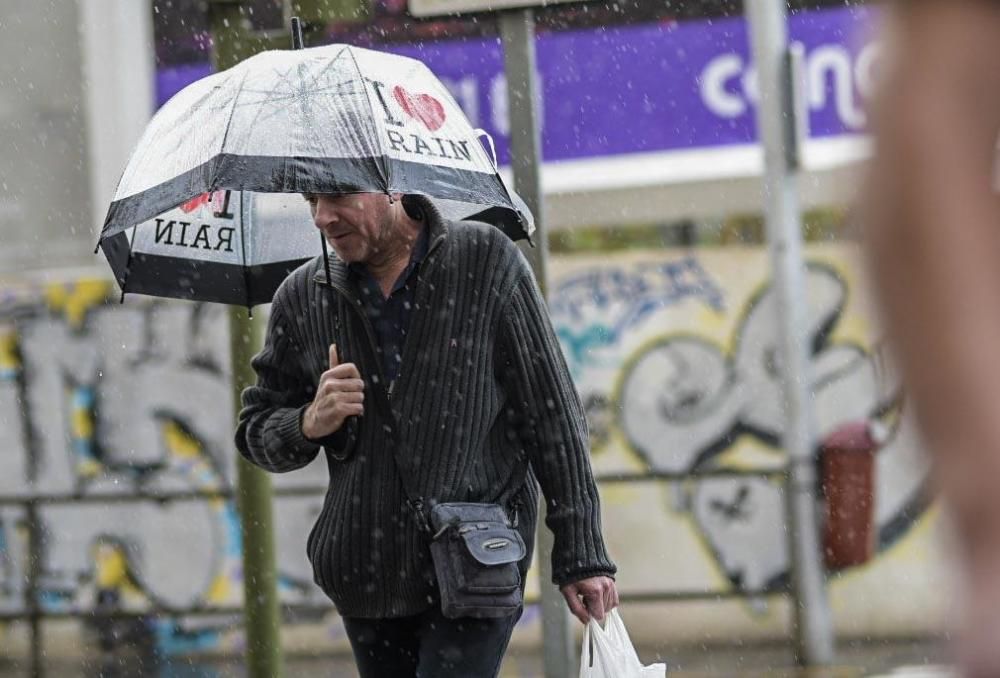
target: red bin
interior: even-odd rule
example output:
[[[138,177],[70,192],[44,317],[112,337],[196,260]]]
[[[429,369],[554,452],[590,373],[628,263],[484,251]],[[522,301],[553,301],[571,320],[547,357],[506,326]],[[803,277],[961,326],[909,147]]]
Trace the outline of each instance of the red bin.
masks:
[[[875,507],[875,468],[878,446],[868,422],[852,422],[837,429],[822,442],[820,457],[822,490],[825,501],[825,517],[823,529],[824,560],[828,569],[837,570],[866,563],[874,556],[876,546]]]

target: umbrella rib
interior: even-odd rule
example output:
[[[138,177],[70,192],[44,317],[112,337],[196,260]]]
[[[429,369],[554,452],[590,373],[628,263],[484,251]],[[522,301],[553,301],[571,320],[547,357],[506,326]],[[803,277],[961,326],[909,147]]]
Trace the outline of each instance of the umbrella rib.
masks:
[[[264,108],[263,104],[279,100],[273,97],[273,92],[269,93],[259,92],[268,97],[256,103],[255,109],[254,118],[248,127],[248,129],[254,129],[261,118]],[[264,120],[268,120],[278,114],[274,113]],[[290,95],[288,98],[292,98]],[[241,87],[241,92],[243,91]]]
[[[256,106],[265,103],[269,103],[277,101],[285,101],[298,98],[299,94],[294,92],[286,94],[280,95],[274,90],[243,89],[242,94],[255,94],[260,95],[264,98],[255,101],[247,100],[240,104],[242,106]],[[337,83],[324,87],[315,89],[309,92],[310,95],[322,94],[339,89],[348,83]],[[282,74],[276,72],[279,76]]]
[[[249,74],[249,69],[246,69],[234,95],[228,118],[226,122],[226,128],[223,135],[222,141],[220,146],[219,155],[221,155],[225,152],[226,144],[232,124],[233,118],[235,114],[236,105],[243,90],[244,85]],[[214,170],[211,184],[208,188],[213,191],[216,187],[215,184],[216,178]]]
[[[343,55],[347,51],[350,55],[349,46],[344,46],[335,56],[328,61],[319,73],[311,74],[312,80],[312,87],[308,93],[309,95],[314,97],[319,94],[323,93],[329,89],[338,89],[342,83],[337,83],[336,88],[319,88],[320,78],[326,75],[326,74]],[[303,101],[300,108],[303,119],[308,122],[313,116],[311,110],[307,107]]]
[[[348,51],[348,47],[345,46],[333,58],[329,60],[322,70],[313,77],[313,85],[318,86],[320,77],[325,75],[330,68],[339,60],[345,51]],[[317,91],[322,91],[317,88]]]
[[[349,51],[351,58],[357,71],[364,95],[369,108],[370,118],[373,124],[377,126],[374,107],[371,101],[367,86],[365,86],[365,79],[364,74],[361,70],[353,51]],[[391,185],[389,181],[389,164],[387,155],[383,153],[381,156],[383,158],[384,166],[379,168],[380,173],[384,184],[386,193],[391,195],[390,192]],[[375,166],[379,167],[377,161]],[[346,46],[345,51],[349,50]]]
[[[254,129],[259,121],[264,120],[268,120],[286,112],[282,109],[270,114],[266,117],[263,117],[264,109],[264,104],[273,104],[279,101],[287,101],[294,100],[296,96],[292,89],[293,83],[287,79],[287,73],[282,73],[279,69],[273,68],[274,74],[289,87],[288,94],[278,96],[276,90],[244,90],[241,84],[240,91],[240,95],[244,92],[255,94],[259,94],[265,97],[255,102],[247,102],[248,105],[254,105],[255,109],[253,121],[248,125],[248,129]]]
[[[243,259],[243,264],[242,268],[248,308],[250,313],[250,317],[252,317],[252,308],[251,283],[246,252],[247,250],[246,225],[249,215],[249,210],[244,192],[240,190],[240,219],[241,241],[241,251]]]
[[[131,268],[133,257],[134,240],[138,229],[138,225],[132,227],[132,233],[129,239],[129,250],[125,269],[125,273],[121,285],[122,289],[120,299],[120,304],[123,304],[125,299],[127,282],[131,272]]]

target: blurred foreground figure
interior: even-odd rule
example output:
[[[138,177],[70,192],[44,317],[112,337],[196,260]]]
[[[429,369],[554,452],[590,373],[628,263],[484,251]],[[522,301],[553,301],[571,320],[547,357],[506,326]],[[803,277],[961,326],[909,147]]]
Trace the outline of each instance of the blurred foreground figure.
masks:
[[[866,198],[870,264],[883,303],[888,330],[936,466],[936,480],[956,525],[963,571],[964,596],[959,650],[964,676],[1000,676],[1000,458],[1000,207],[994,190],[1000,110],[1000,3],[986,0],[912,0],[894,5],[888,33],[888,57],[874,119],[877,149]]]
[[[585,415],[528,263],[508,237],[492,225],[447,221],[430,201],[417,196],[356,193],[336,195],[306,194],[315,224],[338,255],[327,264],[321,256],[292,273],[274,296],[265,348],[252,360],[259,382],[245,391],[236,442],[244,457],[272,473],[306,467],[323,449],[329,471],[329,490],[306,547],[318,583],[340,611],[362,677],[494,677],[520,612],[535,527],[538,479],[549,509],[547,523],[554,533],[553,577],[580,621],[602,617],[618,603],[614,571],[601,535],[599,499],[590,466]]]

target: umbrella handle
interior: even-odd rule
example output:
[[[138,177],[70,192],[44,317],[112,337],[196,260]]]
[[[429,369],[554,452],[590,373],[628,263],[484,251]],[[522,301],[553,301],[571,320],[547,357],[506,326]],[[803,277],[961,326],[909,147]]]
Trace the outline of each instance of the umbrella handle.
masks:
[[[496,172],[498,170],[498,164],[496,150],[493,138],[490,134],[483,129],[477,128],[473,130],[479,138],[485,137],[489,145],[493,166]]]
[[[328,285],[332,285],[332,281],[329,257],[326,238],[322,231],[320,234],[322,246],[322,250],[324,262],[324,269],[326,276]]]
[[[299,50],[304,48],[302,25],[300,18],[296,16],[291,18],[291,27],[292,49]]]

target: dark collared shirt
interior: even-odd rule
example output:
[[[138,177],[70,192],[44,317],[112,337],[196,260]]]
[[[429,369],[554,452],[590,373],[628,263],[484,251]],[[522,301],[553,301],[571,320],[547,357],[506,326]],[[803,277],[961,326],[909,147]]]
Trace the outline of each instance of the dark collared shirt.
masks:
[[[385,377],[391,385],[398,377],[404,344],[416,295],[416,270],[426,255],[429,245],[428,230],[425,223],[412,250],[409,263],[395,282],[388,298],[384,297],[381,288],[363,264],[351,264],[349,268],[361,294],[365,312],[373,328],[377,344],[376,348],[383,367]]]

